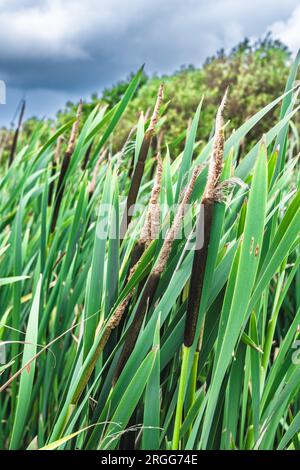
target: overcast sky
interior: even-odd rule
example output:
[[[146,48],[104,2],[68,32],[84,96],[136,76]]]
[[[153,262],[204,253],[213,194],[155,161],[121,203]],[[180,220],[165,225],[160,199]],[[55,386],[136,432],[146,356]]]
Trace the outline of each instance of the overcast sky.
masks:
[[[145,62],[147,73],[168,73],[178,69],[183,64],[201,65],[206,57],[213,54],[222,47],[229,48],[235,45],[246,36],[253,38],[259,37],[271,30],[274,36],[280,38],[295,52],[299,46],[300,14],[300,0],[110,0],[0,0],[0,80],[4,80],[7,88],[6,105],[0,105],[0,125],[9,123],[20,99],[25,92],[28,104],[26,115],[53,115],[68,99],[88,98],[93,91],[101,92],[104,87],[125,77]]]

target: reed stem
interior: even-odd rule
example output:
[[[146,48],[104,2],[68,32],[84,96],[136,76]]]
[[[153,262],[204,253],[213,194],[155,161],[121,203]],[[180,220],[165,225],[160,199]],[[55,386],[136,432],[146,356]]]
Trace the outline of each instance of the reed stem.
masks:
[[[188,374],[188,364],[189,360],[190,348],[183,345],[183,353],[181,370],[179,384],[177,403],[175,419],[173,435],[172,446],[172,450],[179,450],[180,429],[182,424],[182,417],[184,401],[187,380]]]

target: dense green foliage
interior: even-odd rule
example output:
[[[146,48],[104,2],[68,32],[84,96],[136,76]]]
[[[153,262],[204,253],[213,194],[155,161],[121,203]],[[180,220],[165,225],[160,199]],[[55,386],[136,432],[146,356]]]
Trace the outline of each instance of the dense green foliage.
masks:
[[[280,95],[285,85],[291,60],[289,51],[280,41],[272,39],[268,34],[265,39],[252,43],[247,38],[228,53],[221,50],[215,56],[208,58],[200,69],[193,66],[184,66],[178,71],[170,75],[148,77],[144,71],[134,98],[128,107],[127,113],[122,120],[122,124],[112,140],[115,151],[123,145],[131,128],[135,125],[141,112],[149,112],[155,98],[158,86],[162,81],[165,85],[165,96],[168,107],[168,118],[162,130],[162,136],[169,144],[184,131],[193,111],[198,106],[199,96],[203,96],[205,104],[197,137],[205,142],[213,130],[214,113],[227,87],[230,88],[231,99],[228,105],[228,115],[230,119],[228,130],[236,129],[247,119],[261,108]],[[85,99],[83,111],[86,118],[97,102],[110,107],[115,106],[122,97],[133,75],[131,74],[127,80],[120,81],[115,85],[105,89],[101,94],[94,93],[89,101]],[[263,122],[258,123],[249,133],[243,145],[247,145],[254,141],[278,119],[278,110],[273,108]],[[62,125],[69,121],[76,111],[77,104],[70,101],[57,114],[57,120]],[[35,117],[27,119],[23,127],[25,135],[30,136],[39,121]],[[0,138],[0,147],[6,141],[5,149],[3,158],[6,158],[11,145],[12,133],[7,137]],[[46,141],[49,136],[48,131],[53,123],[49,120],[43,136]]]
[[[228,115],[230,119],[229,131],[237,128],[247,119],[261,108],[281,94],[287,79],[290,62],[290,55],[285,46],[267,36],[264,40],[260,40],[253,44],[246,40],[228,53],[221,51],[215,56],[208,59],[202,67],[198,68],[192,66],[184,67],[179,71],[169,76],[148,78],[144,75],[136,97],[129,106],[126,115],[122,121],[122,126],[114,137],[115,149],[119,148],[126,139],[129,131],[136,123],[141,112],[147,112],[152,105],[159,85],[162,81],[165,85],[165,99],[169,101],[168,118],[162,131],[166,140],[170,143],[184,131],[193,111],[198,105],[199,97],[204,96],[204,107],[198,134],[199,139],[207,140],[212,130],[215,110],[219,103],[227,87],[229,87],[231,99],[228,105]],[[124,81],[104,91],[101,100],[110,106],[114,106],[122,96],[128,83]],[[259,123],[247,136],[247,141],[255,140],[276,121],[278,116],[277,109],[273,109],[264,121]],[[58,114],[59,122],[64,123],[76,109],[77,104],[68,103],[67,108]],[[98,95],[94,95],[90,106],[86,105],[86,112],[89,113],[93,105],[99,101]]]
[[[167,146],[161,145],[162,177],[160,190],[161,222],[159,235],[145,249],[138,264],[128,277],[135,245],[144,226],[154,181],[156,148],[149,141],[148,121],[141,117],[126,146],[116,150],[110,145],[132,111],[130,105],[143,71],[133,77],[120,103],[112,108],[94,107],[88,115],[86,109],[78,137],[64,154],[76,113],[65,125],[40,123],[30,135],[22,134],[13,163],[0,168],[0,342],[1,352],[0,385],[0,448],[97,449],[129,448],[152,449],[300,449],[300,407],[299,326],[300,320],[300,228],[299,145],[292,123],[299,108],[295,84],[300,56],[291,68],[285,91],[283,87],[278,96],[232,132],[225,128],[224,164],[219,191],[223,197],[215,201],[203,288],[194,343],[190,348],[182,348],[188,290],[194,253],[190,248],[190,236],[196,221],[208,174],[206,164],[211,157],[212,140],[208,139],[199,146],[197,129],[206,136],[206,102],[201,103],[201,90],[194,87],[196,105],[187,120],[192,120],[184,140],[184,151],[168,123],[173,110],[161,108],[161,115],[151,132],[164,132],[172,150],[172,160]],[[137,321],[139,302],[144,293],[143,286],[155,271],[165,244],[162,236],[175,204],[183,200],[192,175],[197,179],[190,198],[192,206],[181,220],[186,229],[184,236],[173,241],[154,292],[143,306],[145,314],[136,343],[119,377],[114,380],[118,359],[131,324]],[[147,156],[137,199],[144,209],[135,216],[127,237],[120,241],[117,235],[125,202],[143,151]],[[268,126],[268,131],[245,149],[242,142],[257,124],[264,128],[275,108],[278,120]],[[247,97],[238,82],[229,94],[225,117],[233,120],[231,100],[239,99],[240,110]],[[120,324],[116,314],[129,294],[131,298]],[[64,138],[58,161],[54,159],[59,135]],[[93,150],[84,170],[82,164],[92,142]],[[52,221],[58,200],[60,209],[54,227]],[[142,100],[148,85],[143,85],[136,100]],[[204,317],[203,343],[197,348]],[[48,195],[53,182],[55,191],[51,201]],[[218,68],[221,60],[206,65]],[[216,103],[221,92],[214,88]]]

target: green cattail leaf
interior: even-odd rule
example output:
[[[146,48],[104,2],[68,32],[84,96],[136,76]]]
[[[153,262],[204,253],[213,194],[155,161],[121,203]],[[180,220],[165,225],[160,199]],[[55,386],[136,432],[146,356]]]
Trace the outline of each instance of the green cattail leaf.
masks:
[[[255,349],[251,348],[250,354],[251,360],[251,369],[252,391],[252,404],[253,420],[254,436],[255,440],[258,440],[259,434],[260,404],[260,360],[259,353]],[[252,340],[257,344],[258,340],[257,322],[254,312],[252,312],[250,320],[250,332]]]
[[[112,188],[114,184],[115,178],[110,169],[108,169],[101,203],[98,216],[97,224],[95,232],[92,261],[87,283],[86,298],[86,305],[85,316],[86,320],[84,330],[84,355],[86,356],[90,349],[93,343],[97,325],[100,318],[103,318],[103,312],[100,312],[104,275],[104,268],[107,237],[112,214],[111,212],[112,194]]]
[[[116,410],[111,419],[112,423],[107,428],[105,435],[101,444],[101,449],[114,449],[117,445],[118,440],[121,432],[125,429],[130,417],[143,393],[143,392],[151,374],[155,361],[157,353],[157,348],[149,353],[140,366],[129,384],[127,389],[125,390]]]
[[[209,398],[204,421],[202,437],[202,444],[204,448],[206,447],[212,422],[217,399],[225,373],[230,363],[235,345],[241,333],[258,267],[262,243],[264,225],[265,221],[265,213],[267,194],[267,167],[266,148],[262,143],[259,151],[250,192],[243,237],[237,271],[234,275],[235,282],[231,276],[229,283],[234,285],[232,297],[224,304],[221,316],[222,333],[219,329],[219,334],[217,354],[214,363],[213,379],[209,393]]]
[[[27,415],[29,411],[30,400],[32,391],[35,369],[35,359],[22,371],[18,393],[17,406],[15,414],[14,424],[10,444],[10,449],[15,449],[19,448],[26,423]],[[40,303],[41,287],[42,277],[40,277],[36,289],[27,325],[27,329],[25,339],[25,344],[22,359],[22,368],[26,366],[29,361],[35,356],[37,349],[37,339]]]
[[[155,334],[153,347],[157,348],[157,352],[153,367],[146,387],[144,409],[144,413],[143,426],[144,426],[142,442],[142,448],[145,450],[155,450],[159,448],[160,426],[160,335],[160,315],[158,318]]]
[[[186,184],[189,171],[190,171],[192,158],[196,136],[200,115],[203,99],[202,99],[199,104],[196,111],[192,122],[191,127],[187,135],[186,142],[183,154],[180,168],[178,178],[176,189],[175,199],[178,203],[179,195],[183,185]]]

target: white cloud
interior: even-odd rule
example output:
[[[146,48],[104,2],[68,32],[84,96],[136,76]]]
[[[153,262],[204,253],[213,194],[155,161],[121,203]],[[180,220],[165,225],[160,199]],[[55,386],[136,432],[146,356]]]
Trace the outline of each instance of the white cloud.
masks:
[[[90,59],[89,48],[89,39],[106,37],[111,34],[112,38],[120,36],[137,16],[143,13],[145,4],[136,0],[128,0],[124,1],[116,0],[55,0],[25,1],[20,0],[14,5],[6,0],[0,0],[0,48],[1,56],[13,58],[24,57],[25,53],[29,58],[44,56],[49,58],[82,59]]]
[[[2,8],[0,15],[0,32],[1,56],[13,59],[21,58],[25,56],[29,58],[44,56],[49,58],[53,57],[58,58],[81,58],[86,56],[86,53],[77,41],[78,33],[77,19],[80,13],[76,7],[71,11],[67,8],[63,8],[63,4],[59,1],[42,1],[38,4],[35,2],[29,5],[24,2],[19,2],[19,6],[15,11],[11,8]],[[72,28],[68,27],[72,24]]]
[[[103,55],[112,47],[112,52],[117,54],[126,45],[126,56],[134,54],[143,61],[143,53],[156,68],[165,60],[167,69],[171,61],[175,63],[174,52],[179,54],[178,60],[185,62],[194,61],[197,56],[210,54],[218,47],[229,47],[247,35],[259,35],[264,31],[266,26],[279,18],[285,18],[296,4],[298,0],[252,0],[248,2],[237,0],[215,0],[211,2],[203,0],[129,0],[17,0],[13,2],[6,0],[0,0],[0,54],[2,58],[11,61],[19,58],[38,59],[72,60],[77,59],[92,60],[95,55]],[[278,30],[284,29],[286,24],[292,29],[297,20],[291,19],[286,23],[279,23]],[[159,51],[164,56],[161,62]]]
[[[271,30],[274,36],[275,37],[280,39],[295,53],[297,52],[300,46],[300,4],[293,12],[291,16],[285,21],[277,21],[271,26]]]

